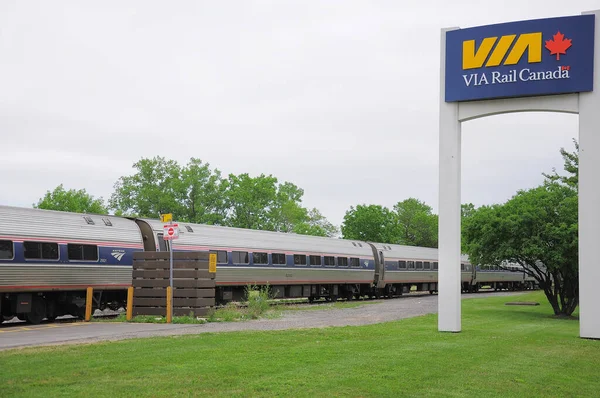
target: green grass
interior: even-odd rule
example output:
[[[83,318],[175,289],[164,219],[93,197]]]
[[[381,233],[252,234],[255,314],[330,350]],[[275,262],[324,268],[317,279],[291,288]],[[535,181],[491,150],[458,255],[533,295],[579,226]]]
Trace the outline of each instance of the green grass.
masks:
[[[20,349],[0,352],[0,383],[2,396],[212,396],[375,397],[597,397],[600,390],[600,342],[580,339],[578,320],[553,319],[551,310],[540,291],[519,296],[463,300],[462,333],[437,333],[437,315],[431,315],[370,326],[263,332],[220,333],[131,340],[86,345]],[[504,306],[507,301],[539,301],[541,306]]]

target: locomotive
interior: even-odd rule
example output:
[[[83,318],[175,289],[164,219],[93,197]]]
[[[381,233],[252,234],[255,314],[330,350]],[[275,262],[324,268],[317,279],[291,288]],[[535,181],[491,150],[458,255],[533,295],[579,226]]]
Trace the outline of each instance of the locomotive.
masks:
[[[84,316],[86,288],[94,288],[93,309],[119,309],[126,304],[126,290],[132,283],[132,264],[134,251],[206,251],[217,254],[216,301],[222,303],[242,299],[247,285],[269,286],[274,298],[298,298],[335,300],[368,297],[394,297],[413,290],[433,293],[437,292],[438,249],[256,230],[179,222],[180,236],[176,241],[163,240],[163,223],[155,219],[86,214],[6,206],[0,206],[0,321],[17,318],[36,324],[47,318],[49,322],[62,315]],[[463,292],[477,291],[482,285],[496,289],[535,289],[535,283],[518,265],[474,267],[464,255],[461,262],[461,280]]]

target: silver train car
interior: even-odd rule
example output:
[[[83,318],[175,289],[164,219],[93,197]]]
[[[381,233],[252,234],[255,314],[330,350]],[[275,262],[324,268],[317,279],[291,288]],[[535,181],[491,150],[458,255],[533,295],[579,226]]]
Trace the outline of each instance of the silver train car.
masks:
[[[247,285],[270,286],[275,297],[337,300],[364,297],[394,297],[414,290],[435,293],[437,289],[437,249],[234,228],[180,222],[180,238],[171,243],[163,239],[163,224],[157,220],[61,212],[35,209],[0,206],[0,320],[16,316],[33,323],[63,315],[83,316],[85,305],[85,288],[94,287],[94,309],[117,308],[125,304],[127,287],[131,285],[133,252],[178,250],[209,251],[217,254],[216,295],[219,303],[242,299]],[[470,264],[467,257],[463,255],[462,274],[462,291],[475,291],[484,286],[500,289],[519,289],[535,287],[518,269],[477,268]]]
[[[123,291],[133,282],[131,277],[132,251],[143,250],[142,236],[136,223],[125,218],[110,216],[102,216],[12,207],[0,206],[0,306],[1,320],[11,319],[15,316],[33,323],[38,323],[45,318],[52,320],[58,316],[66,315],[83,316],[85,308],[86,287],[94,287],[97,292],[95,299],[97,308],[117,308],[123,300]]]

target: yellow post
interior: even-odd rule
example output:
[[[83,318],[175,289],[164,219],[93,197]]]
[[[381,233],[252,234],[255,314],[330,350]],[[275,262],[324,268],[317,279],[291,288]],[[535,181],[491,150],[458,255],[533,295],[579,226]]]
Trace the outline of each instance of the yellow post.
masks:
[[[93,288],[88,286],[87,291],[86,302],[85,321],[90,321],[91,319],[92,312],[93,292]]]
[[[167,308],[166,313],[167,323],[172,323],[172,289],[169,285],[169,287],[167,287]]]
[[[129,321],[132,319],[133,299],[134,288],[129,286],[128,290],[127,301],[127,307],[126,320]]]

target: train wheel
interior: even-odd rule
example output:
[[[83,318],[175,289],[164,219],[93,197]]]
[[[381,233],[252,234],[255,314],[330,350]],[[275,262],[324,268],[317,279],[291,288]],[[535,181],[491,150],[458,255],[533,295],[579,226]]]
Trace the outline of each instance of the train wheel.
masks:
[[[31,311],[25,314],[25,317],[28,322],[32,324],[39,324],[46,316],[46,303],[44,299],[40,297],[34,297],[32,300],[32,304]]]

